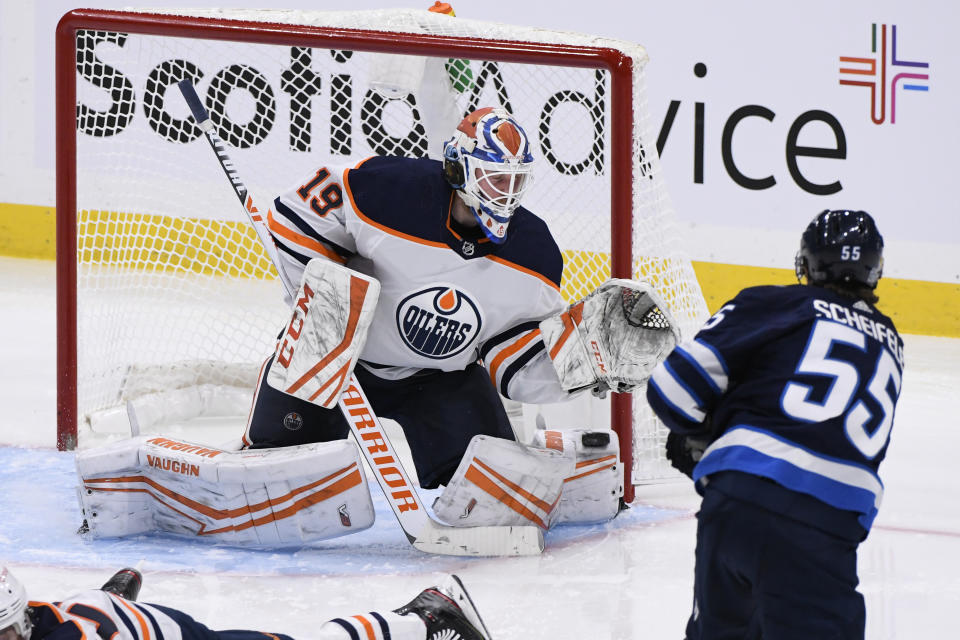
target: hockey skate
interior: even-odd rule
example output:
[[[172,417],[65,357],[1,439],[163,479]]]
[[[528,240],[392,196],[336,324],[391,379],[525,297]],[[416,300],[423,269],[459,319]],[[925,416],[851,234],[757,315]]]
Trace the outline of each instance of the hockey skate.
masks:
[[[115,573],[101,588],[101,590],[118,595],[128,600],[136,600],[142,583],[142,574],[137,569],[131,568],[125,568]]]
[[[410,602],[394,612],[400,615],[416,613],[424,622],[427,629],[427,640],[491,640],[491,637],[461,580],[455,575],[449,575],[440,585],[425,589]]]

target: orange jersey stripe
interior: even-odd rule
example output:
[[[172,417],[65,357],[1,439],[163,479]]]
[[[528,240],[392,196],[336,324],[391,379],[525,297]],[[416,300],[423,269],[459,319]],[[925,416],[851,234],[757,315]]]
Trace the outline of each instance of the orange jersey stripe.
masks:
[[[522,349],[533,340],[539,337],[541,333],[540,329],[535,329],[520,338],[512,344],[501,351],[493,360],[489,366],[489,373],[495,388],[497,387],[496,377],[500,366],[506,359]]]
[[[150,626],[140,611],[124,599],[114,594],[110,594],[111,597],[123,607],[130,611],[136,619],[141,629],[141,640],[151,640]]]
[[[268,210],[268,227],[271,233],[278,235],[295,244],[306,249],[316,252],[331,260],[340,264],[346,264],[347,260],[318,241],[302,234],[292,231],[275,220],[273,216],[272,210]]]
[[[360,622],[364,629],[368,640],[376,640],[376,636],[374,628],[369,620],[365,617],[361,615],[356,615],[352,617]]]
[[[557,342],[554,345],[549,354],[551,359],[555,359],[560,350],[582,321],[583,303],[581,302],[570,308],[569,311],[561,315],[561,318],[564,326],[564,330]]]
[[[555,283],[547,277],[538,272],[509,261],[492,254],[489,254],[483,257],[497,263],[522,272],[537,278],[558,292],[560,291],[559,285]]]
[[[49,609],[50,611],[56,618],[61,623],[65,621],[58,608],[50,603],[39,601],[28,601],[28,606],[34,609],[44,607]]]
[[[396,230],[374,221],[362,212],[357,205],[347,178],[350,168],[343,172],[342,183],[351,205],[359,218],[368,224],[388,234],[420,244],[437,248],[451,249],[446,243],[428,240]],[[493,255],[485,255],[484,257],[504,266],[517,270],[537,278],[558,292],[560,292],[560,286],[542,274],[533,270]],[[451,230],[452,234],[459,239],[459,235]],[[448,214],[447,228],[450,228]],[[484,238],[478,241],[483,242],[488,239]]]

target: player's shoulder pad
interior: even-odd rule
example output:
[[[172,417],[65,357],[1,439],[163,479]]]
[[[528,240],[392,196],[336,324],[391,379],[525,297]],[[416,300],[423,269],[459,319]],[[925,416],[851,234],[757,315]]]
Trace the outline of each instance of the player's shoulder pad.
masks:
[[[735,323],[727,322],[712,323],[710,331],[716,333],[744,333],[757,328],[788,327],[804,321],[812,312],[812,298],[807,286],[799,285],[762,285],[742,289],[735,297],[725,303],[715,316],[721,315],[738,319]]]
[[[441,227],[438,223],[441,210],[445,212],[449,195],[443,176],[441,163],[437,160],[387,156],[374,156],[346,173],[346,184],[353,208],[362,219],[416,237],[434,241],[442,241]]]
[[[521,206],[512,214],[506,242],[493,254],[498,258],[512,263],[541,275],[560,287],[563,268],[563,256],[545,221],[533,213]]]
[[[813,297],[807,286],[796,284],[789,285],[762,285],[743,288],[729,304],[757,305],[767,307],[787,304],[792,301],[801,301]]]

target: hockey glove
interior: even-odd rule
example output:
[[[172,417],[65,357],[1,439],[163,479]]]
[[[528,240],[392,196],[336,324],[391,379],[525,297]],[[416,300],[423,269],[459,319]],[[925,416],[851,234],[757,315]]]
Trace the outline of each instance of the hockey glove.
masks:
[[[600,398],[609,390],[621,393],[630,392],[646,382],[655,368],[672,350],[679,340],[679,330],[666,304],[648,282],[612,278],[582,300],[570,306],[566,311],[542,320],[540,326],[544,344],[556,370],[561,387],[572,394],[588,387]]]
[[[672,466],[688,477],[692,478],[694,468],[701,458],[710,441],[706,438],[696,438],[675,433],[671,431],[668,435],[666,445],[666,456]]]

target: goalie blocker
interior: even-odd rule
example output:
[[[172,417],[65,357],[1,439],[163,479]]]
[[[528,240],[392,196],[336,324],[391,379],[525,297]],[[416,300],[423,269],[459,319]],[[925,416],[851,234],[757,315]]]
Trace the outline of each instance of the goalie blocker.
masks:
[[[539,322],[544,343],[558,375],[562,388],[572,393],[589,388],[601,397],[606,391],[629,392],[646,382],[656,365],[670,353],[679,340],[679,331],[667,307],[650,285],[644,282],[612,278],[582,300],[570,306],[567,311]]]
[[[365,343],[368,329],[373,317],[380,289],[380,283],[375,279],[323,258],[313,258],[306,266],[296,298],[292,318],[278,341],[273,364],[266,379],[271,387],[328,409],[336,407],[340,396],[350,378]]]

